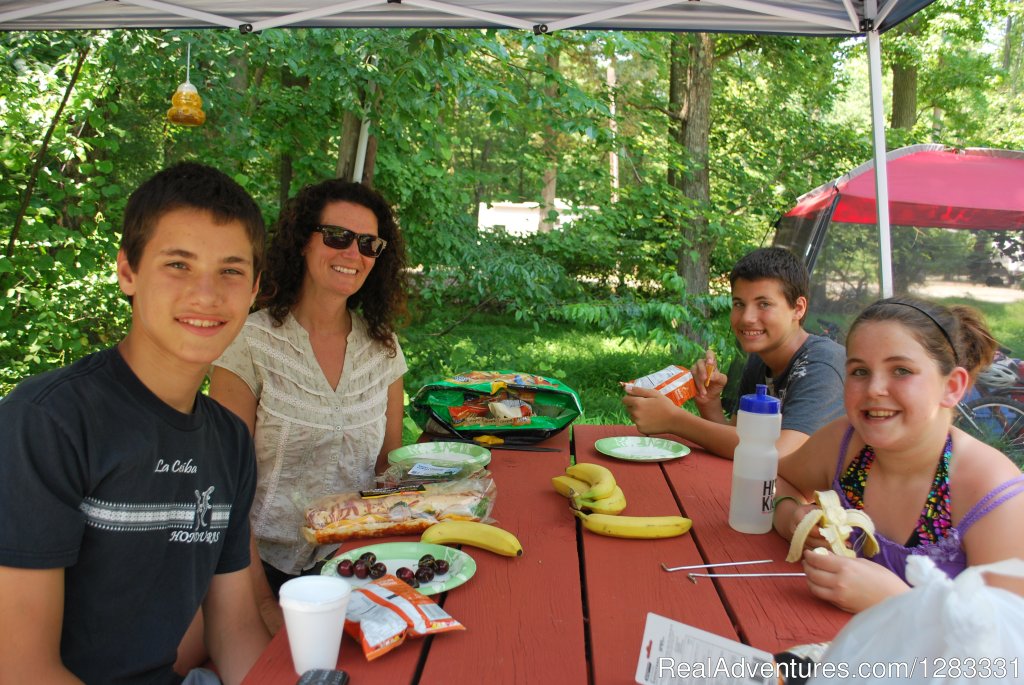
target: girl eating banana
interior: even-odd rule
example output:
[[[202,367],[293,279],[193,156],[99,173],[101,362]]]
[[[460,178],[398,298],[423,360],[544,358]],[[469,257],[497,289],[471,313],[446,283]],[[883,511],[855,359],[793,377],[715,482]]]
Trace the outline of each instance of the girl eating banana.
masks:
[[[858,555],[820,554],[830,546],[817,528],[804,539],[802,559],[811,593],[853,613],[909,589],[904,572],[909,555],[927,555],[952,578],[967,567],[1014,557],[1024,558],[1024,538],[1018,532],[1024,513],[1024,477],[1007,456],[953,426],[954,409],[979,371],[990,363],[996,345],[978,311],[966,306],[945,307],[911,298],[889,298],[870,305],[855,320],[848,335],[844,400],[846,416],[827,425],[780,462],[774,526],[785,539],[792,539],[802,519],[815,509],[815,491],[834,490],[843,508],[862,510],[874,523],[877,551],[860,530],[853,531],[847,543]],[[986,581],[1024,595],[1024,582],[990,574]]]

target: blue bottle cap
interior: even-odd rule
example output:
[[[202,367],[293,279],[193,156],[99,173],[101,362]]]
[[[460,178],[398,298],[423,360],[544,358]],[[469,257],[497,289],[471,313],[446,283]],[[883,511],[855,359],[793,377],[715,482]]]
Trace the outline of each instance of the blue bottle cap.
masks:
[[[781,411],[781,403],[779,399],[768,395],[767,386],[759,383],[756,387],[756,394],[750,394],[744,395],[740,398],[739,409],[742,411],[759,414],[779,414]]]

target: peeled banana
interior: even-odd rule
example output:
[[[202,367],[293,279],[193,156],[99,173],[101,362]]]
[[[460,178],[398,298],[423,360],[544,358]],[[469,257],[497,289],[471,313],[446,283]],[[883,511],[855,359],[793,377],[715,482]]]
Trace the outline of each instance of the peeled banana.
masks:
[[[613,493],[616,483],[614,476],[610,470],[598,464],[590,463],[578,463],[567,467],[566,475],[588,483],[589,488],[578,495],[588,500],[598,500],[609,496]]]
[[[624,494],[620,487],[616,485],[611,494],[607,497],[595,500],[585,498],[578,495],[572,497],[573,508],[601,514],[616,515],[621,513],[626,507],[627,502]]]
[[[637,517],[629,516],[610,515],[595,513],[587,514],[580,511],[574,511],[575,515],[580,518],[584,527],[592,532],[602,535],[623,538],[651,539],[673,537],[684,534],[690,530],[692,523],[690,519],[678,516]]]
[[[523,555],[523,550],[519,540],[511,533],[494,525],[471,521],[442,521],[427,528],[421,535],[421,542],[436,544],[464,544],[480,548],[498,554],[511,557],[517,557]]]
[[[855,552],[845,545],[854,528],[860,528],[864,534],[865,542],[863,552],[868,558],[878,554],[879,546],[874,534],[875,527],[869,516],[859,509],[843,509],[836,491],[815,491],[815,499],[820,508],[810,512],[803,517],[795,529],[786,562],[800,561],[805,541],[815,526],[819,526],[822,534],[833,553],[851,558],[857,556]]]

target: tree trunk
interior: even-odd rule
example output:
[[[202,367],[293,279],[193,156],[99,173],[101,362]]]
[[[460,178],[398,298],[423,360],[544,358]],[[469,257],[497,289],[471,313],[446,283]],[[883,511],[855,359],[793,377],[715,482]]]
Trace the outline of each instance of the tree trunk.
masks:
[[[555,211],[555,201],[557,194],[558,166],[557,141],[557,133],[551,125],[546,124],[544,128],[544,145],[548,163],[543,173],[542,199],[540,209],[539,232],[543,233],[552,232],[557,222],[550,219],[550,214]],[[560,67],[560,53],[556,50],[551,50],[547,56],[547,63],[550,70],[555,73],[559,73]],[[551,101],[558,97],[558,89],[557,84],[553,82],[546,90],[546,95]]]
[[[684,279],[688,294],[708,294],[710,259],[713,243],[708,234],[708,224],[705,212],[700,209],[709,206],[710,194],[709,173],[710,107],[712,98],[715,38],[712,34],[699,33],[685,36],[678,34],[673,36],[671,76],[671,86],[677,87],[685,67],[685,90],[681,95],[677,93],[673,104],[681,104],[681,119],[673,134],[682,144],[693,167],[691,171],[674,180],[674,184],[697,210],[689,224],[680,227],[683,247],[677,259],[677,273]],[[698,339],[698,333],[683,323],[680,327],[681,336],[693,340]],[[686,54],[686,65],[679,60]],[[670,89],[670,102],[674,96]]]
[[[232,105],[221,110],[220,116],[229,121],[228,125],[239,131],[246,129],[253,107],[252,100],[253,96],[250,90],[250,56],[247,49],[241,49],[228,57],[228,63],[232,75],[228,82],[231,91]],[[241,156],[233,156],[222,164],[221,169],[226,172],[247,173],[248,159]],[[205,133],[209,134],[210,127],[205,127]],[[217,145],[212,140],[210,145]]]
[[[892,105],[890,125],[892,129],[912,129],[917,120],[917,79],[918,71],[916,65],[910,65],[894,64],[892,68]]]
[[[1004,39],[1002,59],[1002,67],[1005,72],[1009,72],[1012,62],[1011,58],[1013,53],[1013,43],[1012,39],[1013,31],[1013,15],[1007,17],[1006,21]]]
[[[278,177],[279,183],[279,206],[283,207],[290,194],[293,177],[293,159],[290,147],[286,147],[282,150],[279,162],[279,173]],[[309,77],[296,77],[288,66],[283,66],[281,74],[281,83],[283,88],[298,88],[306,90],[309,86]]]
[[[681,146],[684,145],[687,89],[687,68],[689,57],[688,37],[682,34],[673,34],[670,40],[669,107],[670,113],[669,126],[669,133],[672,139]],[[674,168],[670,168],[667,177],[668,182],[672,187],[681,188],[681,182]]]
[[[279,187],[278,198],[278,206],[283,208],[290,195],[290,188],[293,175],[293,159],[291,155],[287,153],[283,153],[279,159],[278,178]]]
[[[362,176],[359,180],[367,186],[372,188],[375,168],[375,162],[377,150],[377,140],[376,136],[371,134],[368,138]]]
[[[79,77],[81,71],[89,52],[89,47],[80,50],[75,67],[67,84],[61,101],[51,120],[50,124],[44,136],[32,167],[26,187],[14,221],[4,253],[7,258],[12,257],[20,233],[20,229],[32,197],[36,183],[47,155],[50,141],[56,128],[62,117],[65,108]],[[5,280],[0,274],[0,284]]]
[[[617,82],[616,61],[613,54],[606,73],[606,83],[609,90],[610,112],[609,127],[613,140],[613,146],[609,156],[609,174],[611,181],[611,202],[616,203],[618,199],[619,179],[619,158],[617,152],[618,148],[617,138],[618,134],[616,104],[616,90]]]
[[[343,116],[341,133],[338,146],[338,156],[336,168],[336,177],[347,180],[352,180],[354,171],[361,123],[357,116],[349,111],[345,111]]]
[[[1024,36],[1019,21],[1011,14],[1006,21],[1002,60],[1002,65],[1005,72],[1009,93],[1014,95],[1021,91],[1022,64],[1024,66]],[[1019,3],[1022,0],[1015,0]]]
[[[372,134],[368,136],[362,170],[356,179],[356,165],[359,152],[359,143],[362,129],[365,122],[352,112],[346,111],[343,116],[342,127],[338,150],[338,158],[336,168],[337,178],[362,182],[372,186],[377,146],[376,139]],[[363,109],[368,114],[377,111],[380,99],[380,94],[374,82],[369,82],[363,92]],[[369,57],[366,63],[377,65],[377,57]]]
[[[932,123],[932,141],[941,141],[943,137],[944,125],[943,110],[938,107],[933,107],[931,119]]]

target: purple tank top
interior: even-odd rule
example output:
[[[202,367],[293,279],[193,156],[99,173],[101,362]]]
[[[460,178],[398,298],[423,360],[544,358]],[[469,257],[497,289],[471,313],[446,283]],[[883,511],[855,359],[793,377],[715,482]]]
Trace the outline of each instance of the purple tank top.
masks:
[[[966,554],[962,545],[962,539],[972,525],[999,505],[1024,491],[1024,474],[996,486],[973,506],[957,525],[949,528],[946,535],[935,542],[924,542],[913,547],[907,547],[886,537],[878,532],[875,536],[881,551],[870,559],[894,572],[906,582],[906,559],[912,555],[921,555],[930,557],[937,567],[953,578],[965,569],[967,564]],[[845,456],[854,430],[849,426],[842,440],[832,487],[838,494],[844,508],[852,508],[840,482]],[[850,540],[860,556],[862,544],[860,529],[854,529]]]

